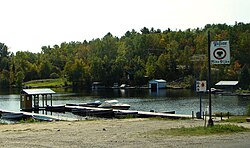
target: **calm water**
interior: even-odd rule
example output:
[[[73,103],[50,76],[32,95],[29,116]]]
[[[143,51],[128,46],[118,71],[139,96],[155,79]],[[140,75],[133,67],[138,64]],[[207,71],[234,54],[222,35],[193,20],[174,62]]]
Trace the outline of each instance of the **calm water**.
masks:
[[[153,110],[158,112],[163,111],[175,111],[180,114],[187,114],[191,115],[191,111],[198,112],[200,108],[199,105],[199,95],[194,92],[190,90],[174,90],[170,89],[160,90],[157,92],[152,92],[146,89],[140,90],[130,89],[132,90],[122,90],[118,89],[114,90],[110,89],[111,90],[78,90],[66,89],[68,90],[60,89],[53,89],[57,94],[53,95],[53,104],[56,105],[70,103],[77,103],[92,102],[98,100],[103,101],[109,99],[116,99],[123,103],[127,103],[131,105],[131,109],[136,110],[141,110],[146,111]],[[212,94],[212,112],[228,112],[239,115],[245,114],[247,105],[250,104],[250,97],[227,96],[215,95]],[[19,92],[18,90],[0,90],[0,109],[3,109],[15,111],[19,111],[20,107]],[[208,105],[208,99],[207,95],[203,94],[202,97],[202,107],[204,111]]]

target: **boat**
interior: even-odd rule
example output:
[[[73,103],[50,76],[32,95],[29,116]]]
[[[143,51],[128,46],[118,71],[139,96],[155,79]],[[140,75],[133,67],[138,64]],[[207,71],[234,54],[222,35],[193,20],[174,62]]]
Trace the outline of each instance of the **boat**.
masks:
[[[56,118],[43,115],[32,115],[32,118],[36,120],[43,121],[50,121],[48,122],[54,121],[58,121],[60,120]]]
[[[97,107],[103,103],[100,101],[94,101],[94,102],[80,103],[67,103],[66,106],[75,106],[88,107]]]
[[[2,112],[1,114],[1,118],[6,119],[17,120],[22,119],[24,115],[23,114],[23,113],[9,112]]]
[[[160,113],[172,114],[175,114],[175,111],[163,111],[161,112]]]
[[[54,106],[47,105],[46,108],[47,111],[62,112],[65,112],[65,105],[52,105]]]
[[[88,109],[82,108],[72,108],[71,111],[73,114],[82,116],[86,116],[87,112]]]
[[[97,107],[104,108],[109,108],[116,109],[127,110],[131,107],[130,106],[129,104],[125,104],[121,103],[117,100],[107,100],[105,101],[100,105]]]
[[[86,116],[92,116],[106,118],[112,118],[114,115],[114,113],[112,109],[107,109],[103,110],[105,109],[99,110],[94,109],[92,110],[87,110],[86,112]]]
[[[96,102],[91,102],[79,104],[79,106],[88,107],[97,107],[103,103],[100,101],[94,101]]]
[[[134,111],[124,110],[114,110],[114,116],[117,118],[122,118],[133,117],[137,117],[138,115],[138,111]]]
[[[106,118],[110,118],[114,116],[113,110],[111,109],[103,109],[99,108],[93,109],[77,108],[75,108],[71,110],[72,113],[76,115],[83,116],[93,116]]]
[[[122,89],[124,89],[128,86],[125,84],[121,84],[120,87]]]
[[[221,89],[211,88],[211,93],[222,93],[224,91]],[[208,93],[209,93],[209,90],[205,91]]]

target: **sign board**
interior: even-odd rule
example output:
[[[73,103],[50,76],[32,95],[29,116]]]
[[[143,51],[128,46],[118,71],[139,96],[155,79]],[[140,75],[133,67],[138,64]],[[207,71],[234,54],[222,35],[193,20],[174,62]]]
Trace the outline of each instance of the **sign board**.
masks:
[[[196,81],[196,92],[206,92],[207,90],[207,88],[206,81]]]
[[[229,41],[213,41],[211,42],[210,51],[210,60],[211,64],[230,64],[230,54]]]

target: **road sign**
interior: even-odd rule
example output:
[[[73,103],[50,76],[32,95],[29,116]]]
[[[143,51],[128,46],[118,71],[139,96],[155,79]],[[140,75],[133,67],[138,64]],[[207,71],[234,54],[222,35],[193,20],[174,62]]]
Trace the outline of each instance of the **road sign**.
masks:
[[[210,58],[211,64],[230,64],[230,54],[229,41],[212,41],[211,43],[210,50],[210,54],[211,60]]]
[[[196,92],[206,92],[207,90],[207,88],[206,81],[196,81]]]

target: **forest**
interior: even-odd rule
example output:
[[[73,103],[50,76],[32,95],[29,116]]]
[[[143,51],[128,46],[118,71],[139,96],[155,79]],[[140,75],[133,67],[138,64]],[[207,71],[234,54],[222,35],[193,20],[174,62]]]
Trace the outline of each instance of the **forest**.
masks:
[[[169,83],[175,82],[186,88],[191,88],[194,84],[195,80],[206,80],[208,71],[207,69],[208,61],[208,42],[207,35],[209,30],[211,35],[211,41],[229,40],[230,44],[231,60],[230,64],[226,65],[212,65],[211,70],[211,75],[212,85],[221,80],[239,80],[239,86],[243,89],[250,89],[250,76],[249,72],[250,54],[250,24],[238,23],[236,21],[235,25],[219,24],[208,24],[202,28],[188,29],[184,31],[180,30],[172,30],[168,28],[164,30],[144,27],[138,32],[133,29],[120,37],[113,36],[110,32],[103,37],[87,41],[78,42],[72,41],[68,43],[64,42],[59,45],[49,46],[43,46],[40,53],[34,53],[27,51],[19,51],[15,53],[9,52],[8,46],[0,42],[0,87],[21,87],[23,83],[31,80],[63,78],[66,86],[69,81],[76,87],[90,87],[92,83],[96,81],[101,82],[107,86],[113,86],[114,82],[120,84],[125,83],[134,86],[142,86],[147,84],[150,79],[164,79]]]

